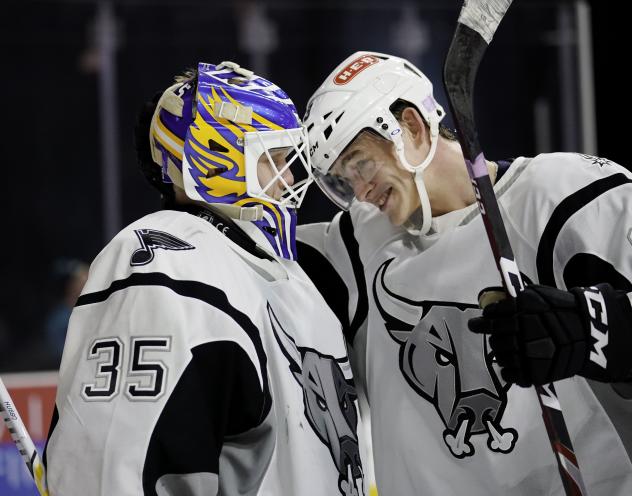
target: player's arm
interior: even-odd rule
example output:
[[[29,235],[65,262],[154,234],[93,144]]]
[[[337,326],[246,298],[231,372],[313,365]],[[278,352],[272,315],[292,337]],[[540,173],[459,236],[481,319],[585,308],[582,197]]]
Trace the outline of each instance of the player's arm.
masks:
[[[258,330],[248,316],[236,309],[219,289],[194,281],[174,280],[163,274],[152,272],[117,281],[106,290],[82,294],[73,313],[66,347],[71,354],[62,367],[57,402],[60,410],[54,414],[45,455],[50,485],[60,492],[81,483],[75,469],[64,460],[66,454],[76,461],[80,448],[73,440],[94,438],[95,446],[101,446],[106,452],[103,458],[111,461],[102,466],[102,476],[123,483],[131,475],[127,462],[116,463],[117,459],[129,460],[127,434],[134,431],[134,439],[143,439],[143,446],[132,449],[143,485],[142,494],[216,496],[222,484],[220,461],[229,437],[233,446],[240,441],[240,434],[247,432],[251,444],[271,407],[266,368],[266,360]],[[82,336],[82,331],[91,329],[104,316],[112,316],[110,329],[120,329],[121,335],[108,340]],[[84,362],[90,359],[87,351],[106,343],[118,345],[103,347],[107,352],[94,367]],[[99,412],[100,418],[111,418],[110,425],[96,425],[94,418],[89,418],[91,411]],[[100,375],[103,388],[92,383],[95,369]],[[87,449],[85,467],[94,462],[91,451]],[[151,377],[148,385],[139,374]],[[73,428],[89,431],[72,434]],[[130,312],[120,312],[121,307],[130,308]]]
[[[348,344],[352,345],[357,332],[364,323],[368,312],[368,301],[363,264],[360,258],[358,242],[355,237],[353,223],[349,212],[340,212],[330,223],[317,223],[298,226],[297,235],[298,262],[317,288],[329,306],[334,312],[342,324],[343,331]]]
[[[540,285],[529,286],[515,301],[499,301],[484,307],[482,317],[469,321],[472,331],[490,334],[490,344],[502,369],[503,378],[523,386],[547,383],[575,375],[606,382],[632,380],[632,304],[632,241],[629,233],[632,222],[632,181],[627,173],[615,173],[594,181],[561,202],[552,214],[542,234],[537,251],[537,268]],[[490,292],[482,292],[483,299],[489,299]]]
[[[220,455],[226,438],[248,431],[260,424],[266,400],[257,371],[248,354],[234,341],[216,341],[199,345],[192,349],[192,357],[170,396],[152,432],[143,469],[143,484],[146,494],[178,495],[183,494],[213,496],[218,493],[219,481],[222,476],[219,469]]]

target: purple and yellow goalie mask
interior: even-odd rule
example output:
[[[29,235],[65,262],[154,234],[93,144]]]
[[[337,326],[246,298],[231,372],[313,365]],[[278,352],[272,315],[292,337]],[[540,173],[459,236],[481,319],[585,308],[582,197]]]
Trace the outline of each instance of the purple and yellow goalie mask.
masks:
[[[176,84],[165,91],[159,102],[151,125],[150,136],[154,161],[162,166],[163,181],[170,182],[183,189],[190,199],[204,202],[230,212],[233,218],[252,221],[264,235],[277,255],[292,260],[296,258],[295,236],[296,214],[312,181],[307,134],[299,119],[294,105],[285,92],[269,81],[253,74],[232,63],[213,64],[199,63],[197,80]]]

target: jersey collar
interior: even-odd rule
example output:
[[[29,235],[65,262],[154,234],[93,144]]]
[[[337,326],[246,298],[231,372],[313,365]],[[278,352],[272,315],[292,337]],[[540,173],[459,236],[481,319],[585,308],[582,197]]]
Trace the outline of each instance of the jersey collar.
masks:
[[[216,229],[230,240],[252,255],[258,258],[273,261],[274,259],[265,249],[258,244],[239,226],[230,218],[213,209],[194,204],[173,204],[172,209],[188,213],[204,220],[213,225]]]

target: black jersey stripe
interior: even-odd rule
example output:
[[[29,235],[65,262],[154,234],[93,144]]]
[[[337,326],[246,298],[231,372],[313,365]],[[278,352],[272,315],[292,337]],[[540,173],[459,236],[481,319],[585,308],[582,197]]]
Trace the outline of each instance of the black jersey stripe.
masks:
[[[234,320],[246,333],[254,345],[260,365],[265,398],[264,406],[261,415],[261,421],[266,417],[271,407],[271,399],[268,382],[267,371],[267,358],[263,347],[259,330],[248,316],[231,305],[225,292],[218,288],[197,281],[185,280],[175,280],[165,274],[157,272],[150,273],[135,273],[124,279],[113,281],[109,288],[80,296],[76,303],[76,307],[102,302],[106,300],[113,294],[124,289],[137,286],[158,286],[167,288],[182,296],[196,299],[204,302],[223,312]]]
[[[368,297],[364,269],[359,252],[359,246],[354,234],[354,230],[351,217],[348,211],[342,213],[340,220],[340,226],[341,236],[349,256],[354,274],[358,297],[355,313],[351,322],[343,331],[348,342],[352,345],[356,334],[359,328],[366,319],[368,314]]]
[[[609,283],[614,289],[627,292],[632,292],[632,282],[617,270],[611,263],[592,253],[577,253],[570,258],[566,264],[563,271],[563,279],[567,288],[586,286],[592,286],[602,283]]]
[[[319,291],[323,298],[342,324],[343,329],[349,328],[348,302],[349,298],[348,289],[344,281],[330,262],[321,252],[312,246],[297,239],[296,241],[299,264]]]
[[[597,180],[565,198],[554,210],[544,230],[538,246],[536,258],[536,266],[540,284],[555,286],[555,280],[553,268],[553,256],[556,241],[565,223],[577,212],[585,206],[603,194],[615,188],[632,182],[624,173],[617,173],[602,179]]]
[[[168,474],[219,474],[221,453],[227,443],[255,445],[260,454],[262,437],[269,427],[258,418],[264,399],[254,365],[242,347],[231,341],[206,342],[191,349],[192,358],[180,376],[153,427],[145,455],[142,477],[144,496],[157,496],[156,482]],[[194,494],[185,490],[168,494]],[[255,430],[260,424],[262,430]],[[203,494],[216,494],[211,491]]]
[[[46,471],[48,468],[47,456],[48,452],[48,444],[50,440],[51,435],[57,424],[59,419],[59,415],[56,403],[55,403],[50,425],[44,450],[42,458],[42,462]]]

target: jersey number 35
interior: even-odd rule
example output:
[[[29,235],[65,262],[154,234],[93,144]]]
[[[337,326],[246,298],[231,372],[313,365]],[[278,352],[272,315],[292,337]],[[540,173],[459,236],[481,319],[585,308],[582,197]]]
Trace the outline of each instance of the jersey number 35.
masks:
[[[122,364],[125,353],[123,342],[117,337],[103,338],[94,340],[88,348],[88,361],[96,360],[95,382],[82,384],[81,395],[86,401],[109,401],[120,393],[121,375],[125,375],[126,379],[124,388],[126,396],[132,401],[145,400],[154,400],[160,397],[164,392],[167,374],[167,368],[163,362],[155,359],[148,359],[145,355],[150,352],[169,352],[171,348],[171,337],[134,337],[130,338],[131,353],[128,370],[122,372]]]

